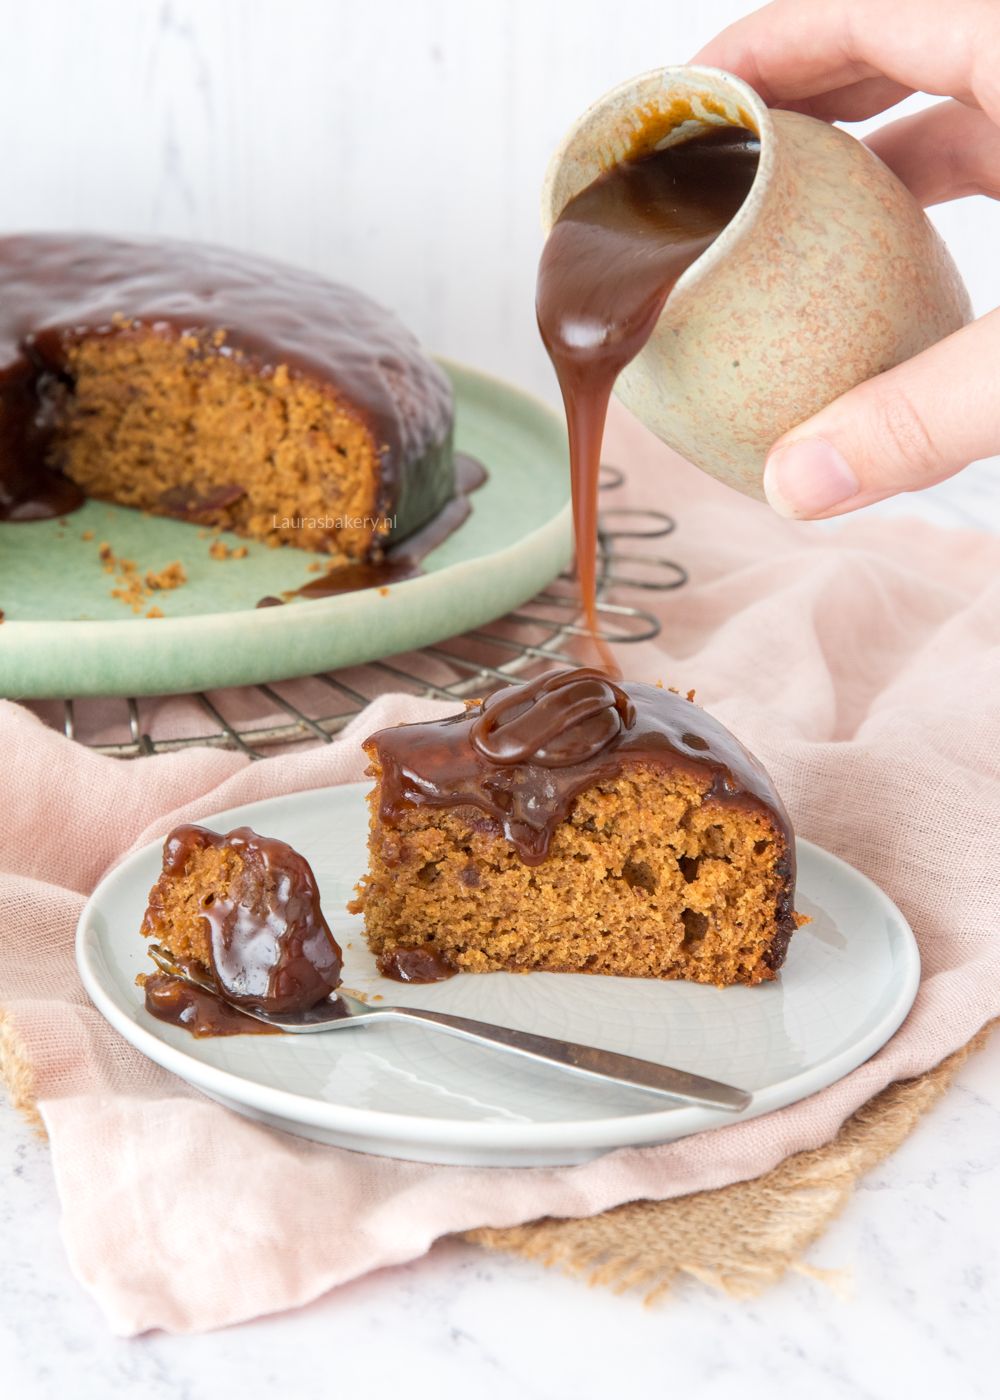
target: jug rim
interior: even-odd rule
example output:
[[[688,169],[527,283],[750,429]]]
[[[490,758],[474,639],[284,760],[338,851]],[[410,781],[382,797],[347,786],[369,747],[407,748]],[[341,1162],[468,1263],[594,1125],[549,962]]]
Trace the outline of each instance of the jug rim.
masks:
[[[751,119],[749,123],[728,120],[722,113],[708,109],[669,126],[649,150],[661,149],[671,143],[665,138],[687,126],[748,125],[760,139],[760,156],[751,186],[741,206],[708,248],[683,272],[668,295],[667,302],[673,305],[749,234],[772,181],[775,166],[774,127],[770,110],[751,84],[724,69],[695,64],[660,67],[632,77],[605,92],[583,111],[565,134],[550,159],[542,185],[542,225],[546,236],[571,198],[600,175],[628,157],[628,153],[615,157],[610,150],[611,133],[620,134],[623,122],[631,118],[637,137],[642,127],[634,121],[636,114],[655,112],[668,118],[671,101],[668,95],[670,87],[706,85],[703,96],[720,102],[720,91],[738,114]],[[592,162],[592,172],[564,199],[558,202],[554,193],[568,161],[574,158],[574,147],[586,131],[598,137],[591,149],[602,149],[606,158],[599,157]],[[661,105],[654,100],[662,93],[666,99]]]

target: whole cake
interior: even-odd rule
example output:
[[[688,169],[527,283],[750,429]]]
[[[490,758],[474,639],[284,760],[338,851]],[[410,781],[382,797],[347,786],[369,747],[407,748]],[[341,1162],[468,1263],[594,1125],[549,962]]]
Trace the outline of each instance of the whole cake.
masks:
[[[342,954],[322,914],[316,880],[306,859],[285,843],[241,827],[224,835],[196,825],[179,825],[164,841],[162,874],[151,890],[141,932],[156,941],[181,968],[190,965],[210,978],[228,1002],[278,1014],[305,1010],[327,997],[340,981]],[[183,1006],[176,1005],[178,989],[163,985],[174,979],[146,978],[146,1006],[157,1015],[169,1005],[179,1013],[161,1018],[183,1020]]]
[[[359,561],[410,534],[437,513],[454,492],[453,399],[449,381],[395,317],[355,290],[263,258],[182,242],[130,242],[95,236],[47,234],[0,238],[0,519],[22,520],[64,514],[88,496]]]
[[[376,783],[370,797],[369,869],[353,908],[364,912],[366,936],[384,974],[421,982],[456,972],[550,970],[689,980],[720,985],[758,983],[775,977],[798,921],[793,908],[796,857],[789,820],[765,770],[729,732],[690,700],[655,685],[614,682],[597,670],[556,671],[501,690],[454,718],[381,730],[365,743]]]

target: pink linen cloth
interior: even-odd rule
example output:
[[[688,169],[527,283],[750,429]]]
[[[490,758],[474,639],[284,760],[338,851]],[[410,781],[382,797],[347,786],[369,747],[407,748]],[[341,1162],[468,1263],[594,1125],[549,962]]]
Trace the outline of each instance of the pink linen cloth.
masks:
[[[48,1131],[70,1265],[119,1333],[205,1330],[300,1304],[366,1271],[415,1258],[443,1234],[480,1226],[506,1226],[543,1216],[585,1216],[634,1198],[662,1199],[755,1176],[793,1152],[829,1141],[847,1115],[891,1081],[926,1071],[1000,1012],[1000,949],[996,892],[1000,839],[1000,539],[919,525],[858,520],[836,531],[790,524],[698,474],[616,408],[605,454],[628,469],[628,504],[658,503],[678,518],[677,534],[650,547],[684,562],[692,581],[674,594],[648,595],[664,626],[659,640],[619,651],[626,675],[688,688],[764,760],[785,799],[797,830],[865,871],[899,903],[920,939],[924,977],[911,1015],[883,1051],[838,1084],[780,1112],[661,1147],[619,1151],[577,1168],[465,1169],[398,1162],[317,1145],[242,1120],[153,1065],[119,1038],[90,1005],[75,973],[72,935],[87,893],[122,854],[185,821],[261,797],[359,779],[365,765],[359,741],[377,727],[445,712],[446,706],[392,695],[377,700],[331,745],[250,764],[238,754],[202,749],[124,763],[75,746],[17,704],[1,703],[0,1000],[34,1068],[39,1107]]]

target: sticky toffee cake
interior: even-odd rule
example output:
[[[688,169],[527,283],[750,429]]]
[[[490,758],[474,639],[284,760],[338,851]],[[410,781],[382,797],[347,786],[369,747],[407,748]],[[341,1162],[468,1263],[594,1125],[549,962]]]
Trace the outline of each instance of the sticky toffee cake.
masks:
[[[283,842],[242,827],[223,835],[195,825],[182,825],[170,833],[164,844],[162,874],[151,890],[141,932],[162,947],[177,964],[208,975],[228,1002],[279,1014],[306,1010],[328,996],[340,982],[342,954],[323,916],[315,877],[306,859]],[[224,1034],[253,1029],[256,1024],[222,1006],[179,979],[153,973],[144,979],[147,1009],[162,1019],[173,1021],[201,1034]]]
[[[95,236],[47,234],[0,238],[0,519],[27,520],[65,514],[88,496],[228,530],[275,544],[290,544],[353,561],[375,558],[384,545],[406,538],[437,514],[454,493],[451,384],[395,317],[357,291],[275,262],[224,249],[170,241],[131,242]]]
[[[366,936],[384,974],[421,982],[458,972],[547,970],[689,980],[720,985],[760,983],[776,976],[798,921],[793,909],[795,856],[789,820],[765,770],[725,728],[688,699],[653,685],[612,681],[598,670],[559,671],[500,691],[454,718],[381,730],[365,743],[375,783],[370,799],[369,868],[353,908],[364,913]]]

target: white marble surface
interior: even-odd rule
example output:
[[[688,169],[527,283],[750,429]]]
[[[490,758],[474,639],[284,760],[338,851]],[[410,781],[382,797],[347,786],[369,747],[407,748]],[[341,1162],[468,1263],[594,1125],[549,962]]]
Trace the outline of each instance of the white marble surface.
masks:
[[[733,1302],[692,1283],[653,1309],[527,1263],[453,1242],[438,1245],[426,1259],[362,1279],[301,1310],[205,1336],[117,1339],[68,1271],[58,1236],[58,1214],[47,1150],[7,1107],[0,1110],[0,1170],[7,1185],[0,1197],[0,1394],[21,1400],[197,1400],[202,1398],[343,1395],[444,1400],[475,1395],[478,1400],[597,1400],[677,1394],[705,1400],[770,1400],[783,1395],[819,1400],[983,1400],[996,1395],[996,1320],[1000,1312],[1000,1236],[997,1229],[996,1185],[1000,1171],[1000,1039],[998,1033],[896,1154],[866,1178],[842,1216],[807,1256],[813,1266],[843,1271],[838,1288],[795,1275],[753,1302]]]

